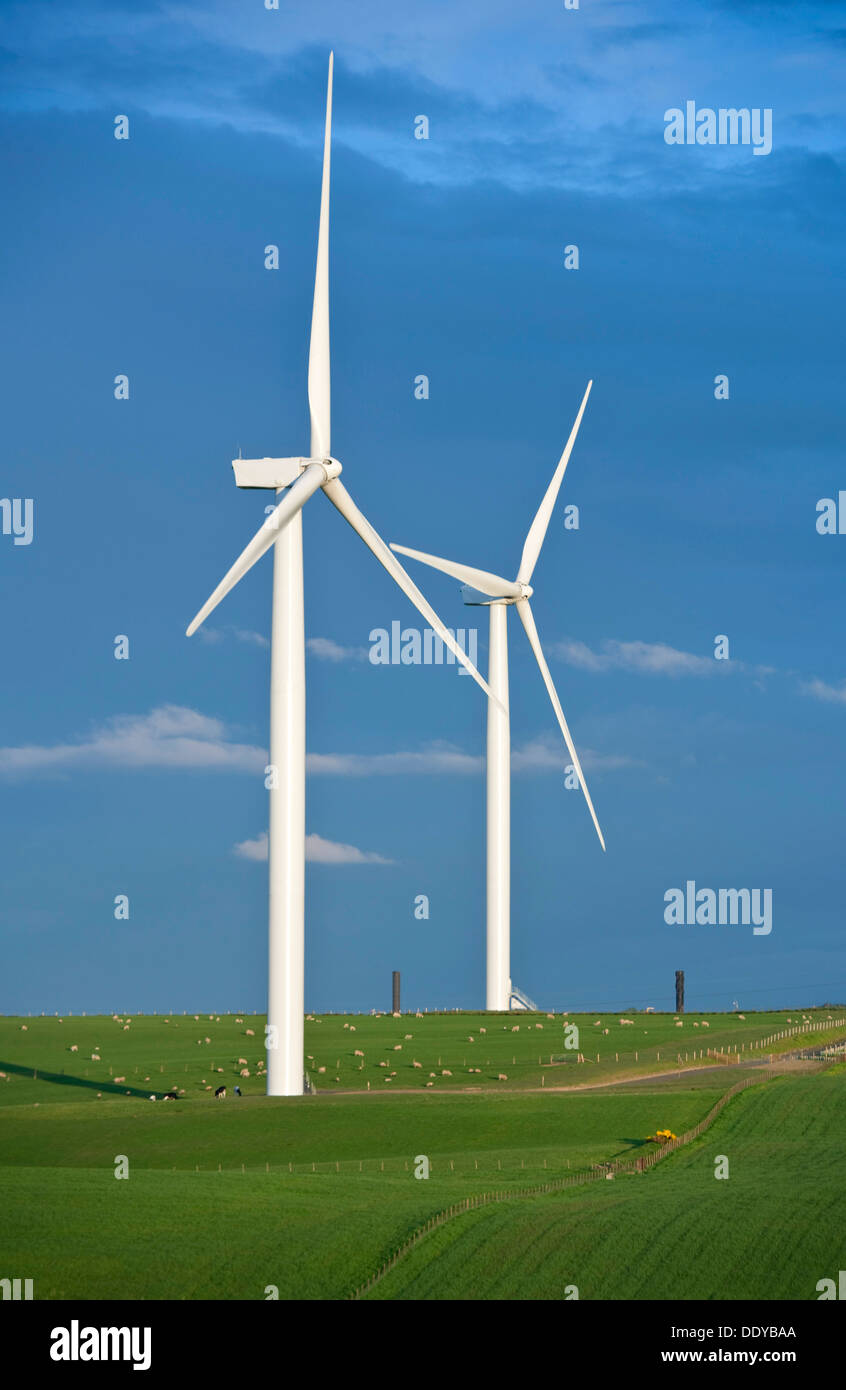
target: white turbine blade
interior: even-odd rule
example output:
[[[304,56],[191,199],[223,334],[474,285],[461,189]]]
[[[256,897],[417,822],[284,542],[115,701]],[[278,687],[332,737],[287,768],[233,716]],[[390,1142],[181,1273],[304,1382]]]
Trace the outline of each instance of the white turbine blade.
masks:
[[[390,549],[357,507],[343,483],[336,477],[326,483],[323,490],[326,495],[369,548],[437,634],[490,698],[495,699],[488,686],[469,658],[439,618]]]
[[[537,661],[560,727],[582,789],[603,850],[606,848],[604,840],[571,735],[562,710],[541,646],[529,602],[525,599],[517,601],[516,607]]]
[[[589,382],[564,451],[554,473],[553,477],[531,526],[524,546],[517,580],[528,583],[534,570],[548,527],[561,484],[580,425],[593,382]]]
[[[508,581],[488,572],[454,562],[396,544],[390,542],[390,548],[394,551],[415,559],[470,585],[484,594],[495,597],[519,597],[522,592],[521,587],[512,581]]]
[[[309,465],[287,491],[277,507],[266,518],[260,529],[248,544],[193,620],[187,630],[186,635],[191,636],[226,595],[266,552],[272,546],[280,531],[303,506],[308,499],[325,481],[325,471],[318,463]]]
[[[333,68],[333,54],[330,53],[329,64],[319,229],[308,372],[308,394],[311,423],[311,457],[323,458],[330,457],[330,353],[329,330],[329,276],[328,272],[330,169]]]

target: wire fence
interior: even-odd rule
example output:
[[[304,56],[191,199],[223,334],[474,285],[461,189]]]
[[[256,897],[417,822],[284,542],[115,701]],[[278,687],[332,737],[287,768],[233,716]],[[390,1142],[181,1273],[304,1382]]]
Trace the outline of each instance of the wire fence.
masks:
[[[721,1097],[697,1125],[676,1138],[664,1143],[650,1154],[595,1164],[592,1170],[553,1180],[537,1186],[490,1192],[470,1196],[432,1216],[408,1238],[397,1247],[372,1276],[348,1295],[350,1300],[360,1299],[374,1287],[413,1249],[429,1234],[455,1217],[491,1204],[548,1194],[612,1178],[619,1174],[634,1174],[646,1172],[667,1156],[701,1136],[713,1123],[722,1110],[734,1096],[751,1086],[761,1084],[771,1076],[784,1074],[785,1067],[774,1064],[735,1084]]]

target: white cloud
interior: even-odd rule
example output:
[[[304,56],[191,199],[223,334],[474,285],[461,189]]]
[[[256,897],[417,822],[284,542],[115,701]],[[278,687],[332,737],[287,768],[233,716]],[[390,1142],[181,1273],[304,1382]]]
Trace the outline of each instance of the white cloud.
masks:
[[[270,644],[269,639],[261,633],[229,626],[221,628],[213,628],[203,625],[198,629],[198,635],[204,644],[215,645],[230,637],[243,644],[265,648],[269,648]]]
[[[307,640],[306,645],[309,653],[318,659],[337,663],[349,661],[360,662],[369,660],[369,649],[365,647],[349,647],[343,646],[327,638],[318,637]]]
[[[363,851],[354,846],[328,840],[316,834],[307,834],[305,841],[305,857],[307,862],[337,865],[362,864],[390,865],[393,861],[373,852]],[[268,857],[268,832],[262,832],[257,838],[240,842],[234,846],[234,854],[252,861],[266,862]]]
[[[816,678],[808,682],[803,683],[800,687],[802,693],[825,702],[846,704],[846,681],[842,682],[840,686],[833,686]]]
[[[662,643],[648,643],[640,641],[621,642],[608,639],[602,643],[600,652],[594,651],[582,642],[567,640],[550,644],[549,649],[553,655],[570,665],[595,672],[613,669],[620,669],[647,674],[669,675],[673,677],[685,675],[713,675],[731,668],[732,663],[689,653]]]
[[[222,721],[184,707],[164,704],[145,715],[119,715],[107,720],[89,734],[74,742],[49,746],[33,745],[0,748],[0,776],[61,773],[78,769],[116,767],[146,769],[172,768],[202,770],[248,772],[264,771],[266,756],[264,749],[230,740]]]
[[[46,776],[79,770],[114,769],[209,771],[263,774],[269,758],[265,748],[235,741],[223,721],[178,705],[163,705],[144,715],[117,715],[72,743],[0,747],[0,777]],[[485,772],[483,753],[472,754],[441,741],[413,750],[384,753],[308,753],[305,768],[310,775],[349,777],[394,776],[477,776]],[[512,765],[515,772],[561,771],[569,760],[565,746],[553,735],[546,735],[513,750]],[[610,770],[638,764],[630,758],[599,753],[584,747],[579,752],[585,770]]]

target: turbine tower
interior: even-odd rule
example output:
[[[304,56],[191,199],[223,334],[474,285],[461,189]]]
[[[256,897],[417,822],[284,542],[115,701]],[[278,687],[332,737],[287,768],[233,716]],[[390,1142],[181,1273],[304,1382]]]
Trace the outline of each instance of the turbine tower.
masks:
[[[530,583],[592,386],[589,382],[561,459],[527,535],[516,580],[510,581],[490,573],[391,543],[392,549],[452,576],[464,584],[464,603],[489,607],[489,646],[486,787],[487,817],[487,955],[486,1008],[491,1011],[508,1011],[513,988],[510,976],[510,726],[508,696],[507,608],[515,606],[539,667],[603,850],[605,843],[570,732],[542,650],[529,601],[533,591]]]
[[[270,699],[269,916],[267,1094],[289,1096],[303,1094],[305,785],[305,646],[301,509],[320,488],[448,647],[489,695],[486,683],[388,547],[360,511],[340,479],[341,465],[330,453],[330,370],[328,256],[333,57],[330,53],[318,243],[308,369],[308,395],[311,425],[310,457],[239,459],[232,461],[237,487],[273,489],[281,499],[186,630],[190,637],[225,596],[272,546],[274,550]]]

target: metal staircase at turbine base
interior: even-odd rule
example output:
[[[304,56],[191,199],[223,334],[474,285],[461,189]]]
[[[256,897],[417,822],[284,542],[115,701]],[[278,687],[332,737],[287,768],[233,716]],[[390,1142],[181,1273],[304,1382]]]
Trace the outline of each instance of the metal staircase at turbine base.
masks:
[[[540,1012],[538,1005],[523,992],[512,983],[510,987],[509,996],[509,1011],[523,1011]]]

